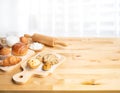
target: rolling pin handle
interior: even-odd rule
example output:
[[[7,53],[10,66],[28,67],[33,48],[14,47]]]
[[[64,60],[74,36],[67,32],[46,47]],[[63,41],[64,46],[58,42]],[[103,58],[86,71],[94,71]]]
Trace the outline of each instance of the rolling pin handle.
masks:
[[[59,40],[57,40],[54,42],[54,46],[55,45],[67,46],[68,45],[64,42]]]

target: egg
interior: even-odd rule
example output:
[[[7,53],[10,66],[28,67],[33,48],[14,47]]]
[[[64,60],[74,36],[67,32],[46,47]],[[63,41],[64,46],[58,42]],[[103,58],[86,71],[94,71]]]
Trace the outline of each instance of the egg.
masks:
[[[23,43],[27,44],[28,43],[28,39],[26,37],[22,36],[21,38],[20,36],[20,41]]]

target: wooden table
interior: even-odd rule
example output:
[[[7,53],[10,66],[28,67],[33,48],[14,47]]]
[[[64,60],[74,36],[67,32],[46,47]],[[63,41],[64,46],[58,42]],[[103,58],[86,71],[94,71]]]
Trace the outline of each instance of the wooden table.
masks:
[[[16,68],[12,71],[8,72],[4,72],[0,71],[0,89],[1,91],[5,91],[5,93],[8,91],[15,91],[13,90],[20,91],[27,91],[25,90],[33,91],[37,91],[48,90],[46,91],[55,90],[65,90],[72,91],[70,90],[85,91],[111,91],[120,91],[120,38],[60,38],[69,44],[68,47],[62,48],[57,46],[53,48],[47,47],[46,47],[44,51],[50,51],[58,53],[65,56],[66,60],[54,71],[54,73],[44,78],[32,77],[27,83],[23,85],[19,85],[15,84],[12,80],[12,76],[17,73],[21,71],[20,67]]]

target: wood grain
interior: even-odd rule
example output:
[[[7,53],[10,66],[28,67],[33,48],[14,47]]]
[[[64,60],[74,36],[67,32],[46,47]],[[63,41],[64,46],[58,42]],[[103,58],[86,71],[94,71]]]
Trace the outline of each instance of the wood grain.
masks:
[[[19,84],[25,84],[27,81],[28,83],[28,81],[32,76],[47,77],[49,74],[54,73],[54,70],[65,61],[65,57],[61,55],[54,53],[45,53],[48,54],[52,54],[57,56],[59,60],[59,63],[55,64],[52,66],[51,67],[48,71],[46,71],[42,70],[42,68],[43,64],[41,62],[40,66],[34,69],[29,68],[27,65],[27,63],[29,59],[25,61],[25,62],[21,64],[21,69],[22,67],[23,71],[14,75],[13,78],[14,81]],[[39,56],[44,54],[41,53],[43,52],[39,53],[32,57],[30,58],[36,58],[39,54]],[[44,51],[43,53],[45,54]]]
[[[82,90],[86,91],[91,90],[116,90],[120,91],[120,38],[61,38],[61,40],[63,40],[68,43],[68,46],[64,48],[58,47],[57,46],[53,48],[49,47],[46,47],[44,51],[50,51],[58,53],[66,57],[66,61],[57,68],[54,72],[54,73],[44,78],[34,77],[31,78],[26,84],[22,85],[18,85],[14,83],[13,84],[12,77],[13,75],[21,71],[20,68],[16,68],[14,71],[5,73],[4,72],[0,72],[0,81],[1,79],[0,86],[0,90],[20,90],[18,91],[25,90],[36,90],[34,91],[41,90]],[[88,82],[92,82],[91,84]]]

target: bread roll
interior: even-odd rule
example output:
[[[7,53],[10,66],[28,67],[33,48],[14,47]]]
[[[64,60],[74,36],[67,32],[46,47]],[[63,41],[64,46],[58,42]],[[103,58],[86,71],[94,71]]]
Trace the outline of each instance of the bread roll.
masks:
[[[0,55],[7,55],[11,52],[10,48],[4,47],[1,49],[0,50]]]
[[[26,55],[26,54],[28,50],[28,46],[26,44],[22,43],[16,43],[16,44],[12,46],[12,54],[18,56],[22,56]]]
[[[47,63],[42,66],[42,70],[47,71],[51,68],[52,65],[49,63]]]
[[[1,49],[0,47],[0,60],[3,60],[11,54],[11,52],[10,48],[6,47],[2,47]]]
[[[0,63],[1,66],[11,66],[16,64],[20,62],[22,59],[18,57],[14,56],[10,56],[6,58]]]
[[[51,54],[47,54],[43,56],[43,62],[44,64],[49,63],[52,65],[57,64],[59,61],[58,57],[55,55]]]
[[[42,63],[37,59],[31,59],[27,61],[27,65],[31,68],[36,68]]]

